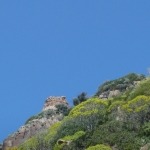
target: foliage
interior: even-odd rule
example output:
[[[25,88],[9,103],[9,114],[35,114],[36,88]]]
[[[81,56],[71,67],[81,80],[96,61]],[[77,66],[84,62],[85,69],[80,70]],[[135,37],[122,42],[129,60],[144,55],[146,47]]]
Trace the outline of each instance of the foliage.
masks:
[[[83,131],[79,131],[77,132],[73,135],[69,136],[65,136],[63,139],[63,140],[68,141],[74,141],[83,136],[84,134],[85,136],[85,132]]]
[[[64,149],[64,147],[68,149],[70,147],[71,148],[70,144],[71,146],[70,142],[71,143],[77,140],[81,137],[85,135],[85,132],[83,131],[79,131],[77,132],[73,135],[66,136],[63,138],[59,140],[63,141],[60,143],[58,141],[56,145],[55,143],[54,150],[59,150]]]
[[[94,95],[99,96],[102,92],[114,90],[119,89],[117,90],[123,91],[130,87],[132,87],[134,85],[134,81],[140,81],[146,78],[145,77],[144,75],[139,75],[134,73],[130,73],[132,74],[129,74],[121,78],[114,80],[105,82],[104,84],[99,87],[97,93]]]
[[[108,112],[118,111],[117,110],[118,107],[123,105],[125,103],[122,101],[116,101],[112,103],[108,109]]]
[[[36,149],[35,150],[38,148],[38,142],[36,138],[34,137],[31,138],[26,141],[26,142],[21,145],[20,145],[18,149],[21,150],[27,150],[34,149],[32,150]]]
[[[44,138],[45,141],[49,146],[51,148],[55,142],[55,141],[54,137],[59,133],[57,132],[62,123],[63,122],[58,122],[54,124],[49,128],[49,129],[45,137]]]
[[[150,96],[150,78],[149,78],[145,80],[140,83],[131,93],[128,99],[132,99],[140,95]]]
[[[124,106],[123,104],[123,109],[124,109],[129,112],[138,112],[136,113],[143,111],[149,111],[150,103],[150,97],[144,96],[139,96],[133,99],[134,100],[128,101]]]
[[[148,122],[146,122],[142,127],[142,131],[144,136],[150,137],[150,121]]]
[[[139,96],[135,98],[134,99],[129,101],[125,104],[122,107],[123,112],[124,110],[125,115],[124,119],[128,124],[127,123],[129,129],[134,130],[139,130],[140,128],[144,123],[145,122],[149,121],[150,107],[150,97],[146,96]]]
[[[99,144],[95,146],[91,146],[86,150],[110,150],[112,149],[108,146],[106,146],[102,144]]]
[[[18,150],[18,148],[16,147],[9,147],[11,148],[6,148],[6,150]]]
[[[68,115],[68,114],[70,110],[71,109],[67,108],[69,107],[63,104],[59,104],[55,106],[57,108],[56,113],[60,114],[60,113],[64,115],[64,116]]]
[[[73,104],[76,106],[81,103],[87,100],[88,98],[87,99],[87,94],[84,92],[83,92],[77,96],[78,97],[73,99]]]
[[[126,130],[126,129],[123,122],[117,121],[111,121],[99,126],[94,132],[91,139],[91,143],[94,144],[103,144],[105,143],[112,146],[115,145],[120,149],[122,150],[126,150],[128,146],[128,150],[138,150],[141,145],[140,141],[135,132],[133,132]]]
[[[100,111],[103,113],[105,113],[105,108],[107,107],[108,103],[105,101],[101,100],[97,98],[91,98],[93,99],[88,99],[88,100],[75,107],[70,111],[69,116],[71,117],[86,116],[98,113]]]

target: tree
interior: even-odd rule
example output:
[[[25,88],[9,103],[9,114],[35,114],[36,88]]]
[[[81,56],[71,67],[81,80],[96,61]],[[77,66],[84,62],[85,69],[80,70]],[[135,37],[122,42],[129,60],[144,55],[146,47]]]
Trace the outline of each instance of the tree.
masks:
[[[88,98],[87,97],[87,93],[83,92],[77,96],[78,97],[73,99],[73,104],[76,106],[81,103],[87,100]]]

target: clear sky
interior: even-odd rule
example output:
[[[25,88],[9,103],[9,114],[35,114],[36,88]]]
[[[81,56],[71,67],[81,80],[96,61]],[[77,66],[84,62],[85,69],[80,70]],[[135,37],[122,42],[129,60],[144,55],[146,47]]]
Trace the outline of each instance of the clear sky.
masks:
[[[107,0],[49,0],[0,0],[0,107],[0,142],[14,131],[15,131],[31,116],[41,111],[45,100],[49,96],[66,96],[70,104],[72,104],[72,99],[83,91],[87,92],[89,96],[95,93],[99,85],[105,81],[113,79],[132,72],[138,73],[147,74],[147,70],[150,66],[150,0]]]

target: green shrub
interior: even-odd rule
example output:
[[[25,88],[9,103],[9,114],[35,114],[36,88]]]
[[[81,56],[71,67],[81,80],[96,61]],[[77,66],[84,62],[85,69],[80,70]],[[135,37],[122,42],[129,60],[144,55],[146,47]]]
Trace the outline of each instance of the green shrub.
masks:
[[[89,147],[89,148],[86,149],[88,150],[112,150],[110,147],[102,144],[100,144],[98,145]]]
[[[128,123],[128,127],[130,124],[131,126],[132,131],[133,129],[135,130],[139,130],[139,129],[144,123],[145,122],[149,121],[150,107],[150,97],[146,96],[139,96],[135,98],[134,99],[129,101],[125,104],[122,107],[123,112],[124,110],[125,115],[124,120]]]
[[[148,122],[147,122],[142,126],[142,130],[143,136],[145,136],[150,137],[150,121]]]
[[[75,141],[76,140],[86,134],[85,133],[84,131],[79,131],[77,132],[73,135],[69,136],[71,135],[67,136],[66,136],[63,138],[62,139],[66,141]]]
[[[55,143],[54,150],[60,150],[65,149],[69,150],[67,149],[72,148],[71,143],[77,140],[86,134],[85,133],[84,131],[79,131],[77,132],[73,135],[66,136],[59,140],[62,142],[60,143],[59,144],[58,140],[56,145]]]
[[[145,80],[140,83],[131,93],[128,99],[132,99],[140,95],[150,96],[150,79],[149,78]]]
[[[108,103],[105,101],[101,100],[97,98],[91,98],[77,106],[72,109],[69,114],[69,117],[76,117],[83,116],[87,116],[100,112],[103,114],[107,113],[106,112],[106,110]]]
[[[60,127],[62,123],[63,122],[58,122],[54,124],[48,129],[48,131],[46,135],[45,135],[44,139],[47,144],[48,146],[49,144],[49,148],[52,149],[55,144],[57,139],[55,138],[57,134],[58,136],[58,130]]]
[[[74,106],[76,106],[81,103],[87,100],[88,98],[87,97],[87,93],[83,92],[76,97],[78,98],[74,98],[73,101]]]
[[[110,121],[112,122],[108,122],[100,126],[94,132],[91,138],[91,141],[92,145],[100,144],[104,144],[104,143],[112,146],[116,145],[119,150],[139,150],[142,145],[142,143],[139,137],[138,138],[138,133],[137,133],[133,131],[129,131],[124,127],[124,123],[119,121]]]
[[[26,141],[26,142],[19,146],[18,150],[27,150],[38,149],[38,142],[36,138],[34,137],[31,138]]]
[[[57,108],[56,113],[59,114],[61,113],[62,114],[65,116],[68,115],[68,114],[70,110],[71,109],[67,108],[69,107],[63,104],[59,104],[55,106]]]

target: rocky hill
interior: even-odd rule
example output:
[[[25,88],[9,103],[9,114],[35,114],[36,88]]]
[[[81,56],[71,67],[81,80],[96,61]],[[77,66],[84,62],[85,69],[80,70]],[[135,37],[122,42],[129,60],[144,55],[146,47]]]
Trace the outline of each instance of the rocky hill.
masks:
[[[111,81],[107,81],[98,88],[98,90],[95,95],[102,99],[107,99],[112,98],[117,96],[122,95],[127,92],[130,91],[143,80],[147,78],[144,75],[140,74],[131,73],[118,79],[112,80]]]
[[[35,116],[33,116],[27,120],[25,125],[20,128],[17,132],[13,134],[4,141],[3,150],[14,150],[150,150],[150,78],[145,76],[132,73],[118,79],[106,82],[99,87],[97,92],[91,97],[86,97],[86,93],[83,93],[76,98],[76,102],[74,107],[70,110],[67,102],[65,97],[49,97],[45,102],[42,112]]]
[[[31,137],[38,133],[43,132],[47,129],[52,125],[57,122],[63,119],[64,116],[67,112],[69,108],[69,106],[65,97],[63,96],[59,97],[48,97],[45,102],[43,107],[42,112],[34,116],[33,116],[26,121],[25,125],[21,126],[15,133],[11,134],[8,138],[4,140],[3,146],[3,150],[5,150],[11,147],[14,147],[19,145]]]

